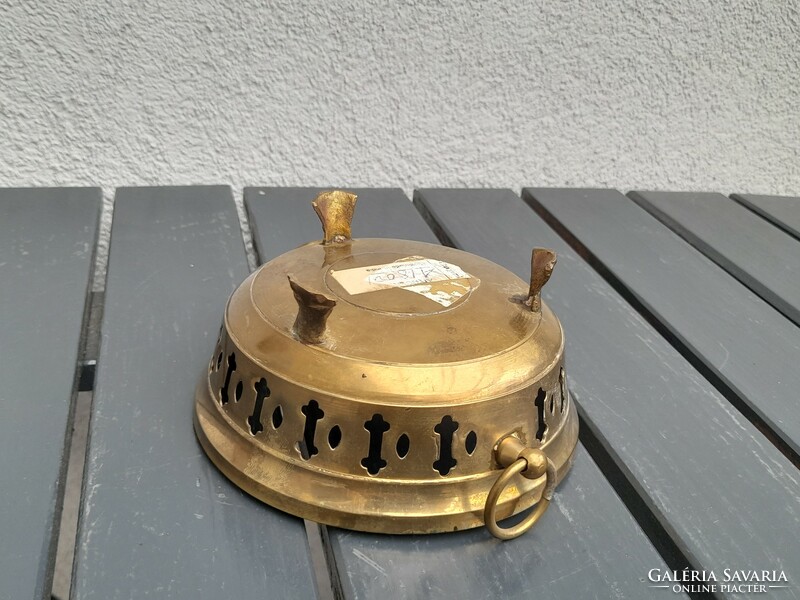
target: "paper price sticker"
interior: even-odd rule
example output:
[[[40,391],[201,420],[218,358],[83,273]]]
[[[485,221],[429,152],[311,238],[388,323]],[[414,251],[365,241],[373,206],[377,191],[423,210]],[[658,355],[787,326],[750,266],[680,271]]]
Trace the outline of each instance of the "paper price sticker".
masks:
[[[445,307],[451,305],[471,290],[473,278],[459,267],[450,263],[418,256],[410,256],[391,263],[354,268],[330,272],[334,279],[351,295],[356,295],[386,289],[399,288],[422,295]]]

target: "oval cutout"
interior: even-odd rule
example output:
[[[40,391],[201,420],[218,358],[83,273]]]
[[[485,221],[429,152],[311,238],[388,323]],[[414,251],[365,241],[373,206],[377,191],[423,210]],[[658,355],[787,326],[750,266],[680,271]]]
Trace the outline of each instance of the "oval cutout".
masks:
[[[274,429],[278,429],[281,425],[283,421],[283,416],[282,409],[279,404],[274,410],[271,417],[272,425]]]
[[[410,442],[409,438],[406,434],[402,434],[398,439],[396,445],[396,451],[399,458],[402,459],[406,457],[410,449]]]
[[[328,437],[328,443],[331,449],[335,449],[340,443],[342,438],[341,428],[337,425],[334,425],[329,432]]]
[[[238,402],[241,398],[243,391],[243,382],[239,381],[235,390],[235,401]]]
[[[471,456],[474,452],[477,446],[477,433],[473,430],[468,433],[465,440],[465,447],[467,454]]]

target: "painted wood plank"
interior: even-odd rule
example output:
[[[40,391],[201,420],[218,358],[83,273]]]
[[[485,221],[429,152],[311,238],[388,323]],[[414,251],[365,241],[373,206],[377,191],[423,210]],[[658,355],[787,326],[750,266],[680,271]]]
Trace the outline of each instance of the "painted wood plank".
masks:
[[[0,374],[0,482],[0,598],[49,598],[65,471],[65,453],[71,429],[72,402],[84,313],[91,281],[94,248],[102,196],[99,188],[0,189],[0,344],[2,351]]]
[[[612,190],[574,190],[569,194],[554,190],[530,190],[524,195],[532,203],[539,203],[556,220],[566,226],[611,273],[622,282],[681,346],[724,388],[730,391],[728,396],[750,410],[796,454],[800,451],[800,413],[797,409],[797,391],[800,387],[800,371],[786,367],[800,358],[800,331],[773,308],[627,198]]]
[[[224,478],[206,457],[195,438],[192,423],[194,389],[212,354],[227,297],[248,273],[238,219],[229,187],[124,188],[117,190],[110,251],[101,344],[93,408],[73,590],[75,599],[156,598],[220,599],[313,598],[315,594],[303,523],[253,500]]]
[[[245,206],[248,212],[255,245],[262,262],[266,262],[298,246],[322,237],[321,223],[310,205],[317,194],[328,188],[304,187],[286,188],[244,188]],[[347,188],[358,196],[352,227],[354,237],[385,237],[415,240],[430,243],[438,243],[436,236],[424,223],[403,192],[397,188]]]
[[[800,477],[796,468],[615,291],[531,210],[509,195],[501,199],[484,195],[463,203],[438,201],[434,206],[458,241],[476,235],[477,225],[449,215],[470,214],[477,220],[495,215],[496,228],[485,227],[482,239],[465,244],[483,252],[493,248],[497,259],[508,256],[507,265],[522,273],[526,268],[524,253],[514,247],[531,243],[553,247],[559,252],[559,263],[547,288],[546,298],[565,324],[572,388],[587,417],[594,422],[613,455],[623,464],[658,518],[702,568],[717,571],[742,565],[774,565],[766,568],[786,569],[788,577],[800,578],[800,541],[795,534],[800,521]],[[625,197],[613,190],[569,190],[527,189],[523,193],[529,203],[543,207],[609,269],[633,288],[635,294],[656,308],[670,311],[669,318],[693,315],[690,330],[694,336],[716,340],[712,347],[718,365],[733,359],[736,347],[753,342],[745,328],[717,338],[713,314],[731,312],[744,324],[748,312],[724,304],[738,297],[736,288],[751,296],[750,312],[759,301],[780,320],[777,313]],[[774,341],[771,331],[762,331],[763,353]],[[769,379],[760,374],[752,385],[765,388]],[[728,288],[717,288],[718,277],[730,282]],[[694,297],[698,288],[709,296]],[[800,588],[787,593],[800,597]],[[784,329],[796,329],[784,320]]]
[[[769,195],[734,194],[730,197],[761,216],[799,240],[800,240],[800,198]]]
[[[740,204],[720,194],[704,193],[638,192],[629,193],[630,198],[666,224],[682,237],[768,302],[796,324],[800,325],[800,243],[765,221]]]
[[[645,597],[648,591],[645,579],[649,568],[666,568],[664,563],[586,451],[580,446],[574,469],[563,482],[550,509],[535,530],[512,542],[499,542],[483,529],[450,534],[419,536],[393,536],[365,534],[330,528],[330,539],[343,589],[347,598],[518,598]],[[245,202],[256,232],[255,240],[261,259],[265,261],[302,243],[321,237],[321,229],[310,205],[319,188],[246,188]],[[400,189],[361,189],[353,226],[354,237],[395,237],[435,243],[435,237]]]

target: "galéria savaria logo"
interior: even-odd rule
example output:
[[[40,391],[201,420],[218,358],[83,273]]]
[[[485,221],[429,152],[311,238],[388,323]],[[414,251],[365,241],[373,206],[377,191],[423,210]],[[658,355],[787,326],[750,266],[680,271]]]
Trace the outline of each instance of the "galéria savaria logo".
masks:
[[[654,568],[647,573],[650,588],[661,588],[676,593],[758,594],[790,587],[786,574],[783,570],[762,570],[734,569],[726,568],[719,572],[711,570],[698,570],[686,569],[679,571]]]

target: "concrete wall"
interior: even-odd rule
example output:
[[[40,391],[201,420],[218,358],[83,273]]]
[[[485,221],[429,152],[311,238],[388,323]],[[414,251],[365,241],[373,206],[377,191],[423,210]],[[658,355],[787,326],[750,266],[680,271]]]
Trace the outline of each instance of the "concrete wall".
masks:
[[[411,189],[415,186],[597,186],[800,194],[800,20],[797,2],[671,0],[660,4],[626,0],[583,2],[536,1],[388,2],[376,0],[281,1],[141,0],[133,3],[0,1],[0,185],[99,184],[109,190],[116,185],[178,183],[388,185]]]

